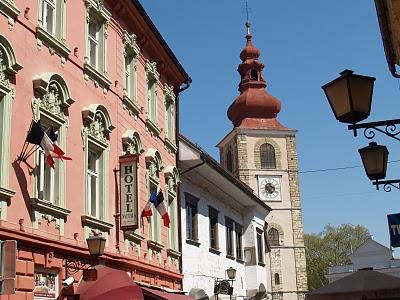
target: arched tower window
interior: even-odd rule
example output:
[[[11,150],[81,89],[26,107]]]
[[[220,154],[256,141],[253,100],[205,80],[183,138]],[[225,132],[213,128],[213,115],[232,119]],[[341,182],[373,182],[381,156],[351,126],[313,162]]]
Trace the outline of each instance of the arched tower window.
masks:
[[[227,169],[229,172],[233,172],[233,158],[232,151],[229,149],[226,156],[226,165]]]
[[[274,276],[275,285],[279,285],[280,283],[280,277],[278,273],[275,273]]]
[[[279,233],[277,229],[273,228],[271,228],[268,232],[268,239],[270,246],[279,246]]]
[[[275,169],[276,167],[275,150],[273,146],[271,144],[265,143],[266,144],[262,144],[260,148],[260,156],[261,168],[264,169]]]
[[[250,76],[252,80],[258,80],[258,74],[257,70],[253,69],[252,69],[250,73]]]

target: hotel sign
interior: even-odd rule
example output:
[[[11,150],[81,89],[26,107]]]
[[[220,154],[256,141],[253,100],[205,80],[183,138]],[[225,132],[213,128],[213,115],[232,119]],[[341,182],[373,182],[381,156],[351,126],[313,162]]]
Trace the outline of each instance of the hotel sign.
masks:
[[[122,230],[135,230],[138,226],[138,199],[137,176],[137,172],[138,156],[134,155],[127,155],[119,157],[120,167],[120,222]]]
[[[387,215],[388,221],[389,230],[390,236],[390,243],[391,247],[400,247],[400,215],[398,212],[397,214],[393,214]]]

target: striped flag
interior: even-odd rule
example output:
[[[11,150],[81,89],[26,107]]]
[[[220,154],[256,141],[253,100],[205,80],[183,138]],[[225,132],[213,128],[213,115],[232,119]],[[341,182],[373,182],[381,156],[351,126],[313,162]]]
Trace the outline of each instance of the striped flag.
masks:
[[[44,151],[46,156],[47,164],[54,169],[54,158],[69,160],[72,158],[66,156],[64,151],[58,146],[56,142],[57,136],[52,129],[50,133],[51,138],[46,133],[42,127],[39,122],[32,121],[32,125],[30,130],[28,133],[26,140],[28,143],[39,145]]]
[[[170,219],[164,201],[164,197],[162,192],[160,188],[159,187],[151,193],[149,200],[144,208],[142,212],[142,217],[148,217],[152,216],[152,206],[154,205],[161,216],[162,217],[164,226],[169,227],[170,221]]]

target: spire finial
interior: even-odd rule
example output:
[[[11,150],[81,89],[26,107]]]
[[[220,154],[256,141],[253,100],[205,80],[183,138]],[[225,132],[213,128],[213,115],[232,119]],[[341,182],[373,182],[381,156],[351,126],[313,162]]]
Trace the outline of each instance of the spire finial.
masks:
[[[245,25],[247,30],[246,34],[249,36],[251,35],[250,30],[251,24],[249,20],[249,13],[251,9],[249,8],[248,4],[248,0],[245,0],[245,7],[246,17],[246,21]]]
[[[247,29],[247,34],[246,32],[247,36],[248,36],[252,35],[251,34],[250,30],[251,24],[248,19],[245,24],[245,25]]]

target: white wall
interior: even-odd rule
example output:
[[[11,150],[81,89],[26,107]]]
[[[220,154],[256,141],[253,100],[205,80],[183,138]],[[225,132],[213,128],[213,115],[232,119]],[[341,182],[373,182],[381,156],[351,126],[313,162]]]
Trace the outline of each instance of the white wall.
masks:
[[[225,216],[230,218],[236,222],[243,226],[243,248],[255,245],[256,238],[255,233],[255,228],[259,227],[263,230],[265,215],[252,208],[236,210],[230,205],[231,199],[227,197],[215,196],[215,189],[223,189],[224,187],[211,186],[202,188],[187,178],[182,178],[180,193],[181,191],[182,257],[183,290],[188,292],[193,288],[199,288],[204,290],[208,296],[212,296],[214,288],[214,278],[226,278],[225,270],[233,266],[237,271],[233,294],[237,296],[246,296],[246,289],[258,289],[260,282],[266,286],[266,271],[264,267],[259,266],[245,267],[244,263],[226,257],[226,243]],[[186,222],[185,191],[200,199],[198,203],[198,236],[199,246],[193,245],[186,242]],[[209,231],[208,206],[211,206],[219,211],[218,220],[219,221],[218,228],[219,250],[222,252],[218,255],[209,251]],[[221,295],[219,299],[224,299]]]

